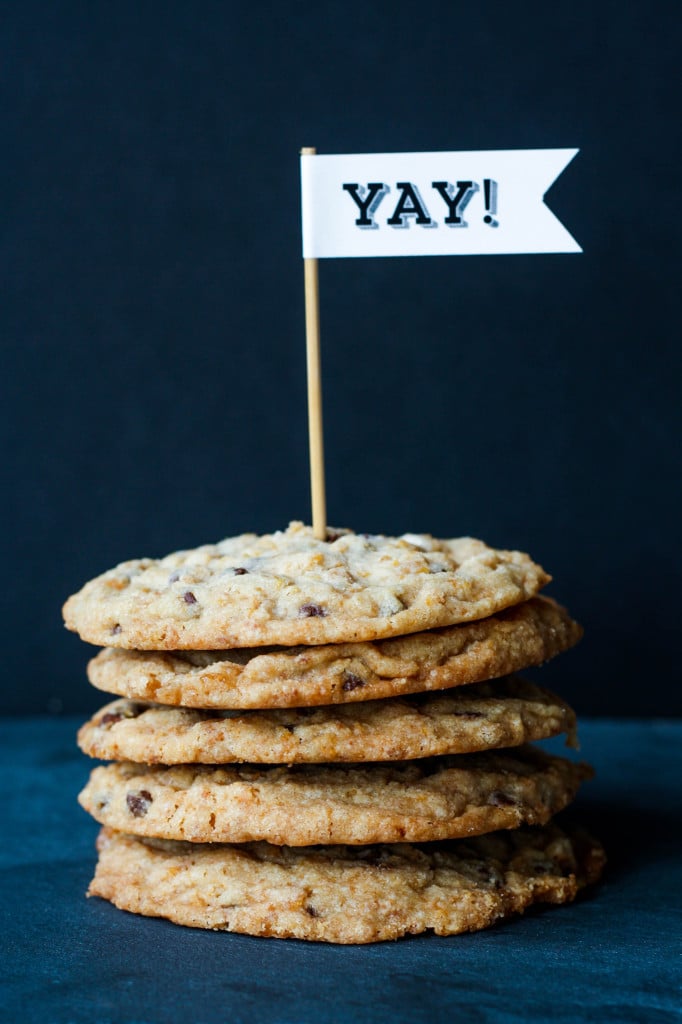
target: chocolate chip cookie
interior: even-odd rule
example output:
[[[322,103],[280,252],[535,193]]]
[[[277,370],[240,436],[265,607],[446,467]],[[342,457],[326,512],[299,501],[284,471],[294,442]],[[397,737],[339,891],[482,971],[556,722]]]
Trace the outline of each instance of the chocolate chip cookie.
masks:
[[[482,618],[534,596],[551,578],[525,554],[515,551],[500,551],[474,539],[437,540],[427,535],[406,535],[396,538],[336,531],[325,541],[317,540],[311,528],[295,522],[285,531],[263,536],[248,534],[163,558],[128,561],[89,582],[66,602],[63,611],[66,625],[86,640],[97,645],[144,650],[215,650],[276,644],[320,644],[379,639]]]
[[[144,915],[164,917],[183,925],[263,936],[343,943],[368,943],[431,930],[441,936],[482,929],[540,902],[559,904],[571,901],[582,887],[599,879],[606,859],[601,845],[579,830],[563,829],[553,823],[545,828],[513,831],[422,847],[400,844],[394,846],[290,848],[264,844],[199,846],[195,844],[141,840],[105,829],[98,840],[99,862],[88,894],[108,899],[121,909]]]
[[[237,709],[307,706],[353,702],[442,689],[495,678],[544,662],[577,643],[583,632],[562,607],[546,597],[536,597],[482,620],[380,641],[224,651],[146,652],[105,649],[88,664],[89,681],[100,690],[138,700],[196,708]]]
[[[261,839],[279,845],[301,846],[332,843],[359,844],[428,841],[472,835],[529,824],[543,824],[572,800],[581,782],[592,776],[589,767],[524,746],[508,751],[466,754],[387,764],[266,766],[246,765],[215,768],[201,765],[165,767],[119,762],[95,769],[78,800],[100,824],[138,835],[195,842],[247,842]]]
[[[77,737],[81,749],[91,757],[158,764],[217,764],[235,762],[271,763],[392,761],[515,746],[566,731],[575,743],[575,714],[569,706],[550,692],[514,676],[504,680],[465,687],[456,690],[329,707],[243,712],[194,710],[121,700],[110,703],[81,728]]]

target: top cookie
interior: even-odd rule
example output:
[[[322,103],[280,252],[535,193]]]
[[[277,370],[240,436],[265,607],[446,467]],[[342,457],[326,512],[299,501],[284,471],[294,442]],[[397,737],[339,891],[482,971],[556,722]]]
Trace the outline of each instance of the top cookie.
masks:
[[[91,581],[67,601],[63,610],[66,625],[92,644],[142,650],[213,650],[266,645],[316,644],[374,640],[482,618],[534,596],[551,578],[524,553],[492,549],[482,542],[469,538],[438,540],[428,535],[407,534],[398,538],[331,530],[327,541],[316,540],[310,527],[293,522],[286,531],[262,536],[246,534],[192,550],[174,553],[160,560],[145,559],[126,562]]]

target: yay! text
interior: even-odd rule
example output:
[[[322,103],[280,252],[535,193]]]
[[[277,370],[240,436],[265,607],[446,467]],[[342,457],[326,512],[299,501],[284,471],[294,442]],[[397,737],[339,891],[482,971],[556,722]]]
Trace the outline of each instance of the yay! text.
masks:
[[[343,183],[342,187],[355,204],[355,225],[364,229],[378,229],[380,225],[378,217],[379,206],[386,215],[385,223],[392,228],[409,228],[411,222],[425,228],[436,228],[440,221],[449,228],[465,228],[469,226],[464,214],[476,193],[482,192],[483,204],[482,221],[493,228],[498,227],[497,210],[497,181],[484,177],[481,188],[476,181],[458,181],[453,184],[446,181],[432,181],[428,204],[416,184],[409,182],[397,182],[395,186],[396,202],[383,202],[392,189],[382,182],[370,182],[365,186],[358,183]]]

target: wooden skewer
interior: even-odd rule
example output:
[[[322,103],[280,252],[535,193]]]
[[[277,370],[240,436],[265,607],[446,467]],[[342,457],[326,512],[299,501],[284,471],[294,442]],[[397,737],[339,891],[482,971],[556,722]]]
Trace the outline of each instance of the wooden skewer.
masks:
[[[313,531],[316,539],[325,540],[327,533],[325,485],[321,383],[319,307],[318,262],[316,258],[304,258],[304,265],[307,373],[308,417]],[[313,147],[303,147],[300,155],[315,155],[317,150]]]

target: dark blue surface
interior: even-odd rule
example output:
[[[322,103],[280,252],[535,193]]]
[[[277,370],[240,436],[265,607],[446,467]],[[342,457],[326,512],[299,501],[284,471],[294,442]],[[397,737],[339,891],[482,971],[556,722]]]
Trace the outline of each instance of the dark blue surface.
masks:
[[[216,1022],[282,1024],[342,1022],[531,1022],[672,1022],[682,1019],[680,983],[682,862],[682,816],[679,797],[682,723],[588,721],[581,726],[582,755],[597,767],[597,777],[580,792],[578,814],[606,844],[610,860],[605,879],[593,892],[569,907],[540,910],[484,932],[446,939],[428,936],[363,947],[338,947],[197,931],[126,914],[99,900],[86,900],[83,895],[94,869],[96,825],[78,808],[75,797],[90,767],[74,746],[77,719],[4,719],[1,724],[6,833],[0,854],[4,951],[0,969],[4,980],[0,1019],[17,1024],[212,1024]]]

